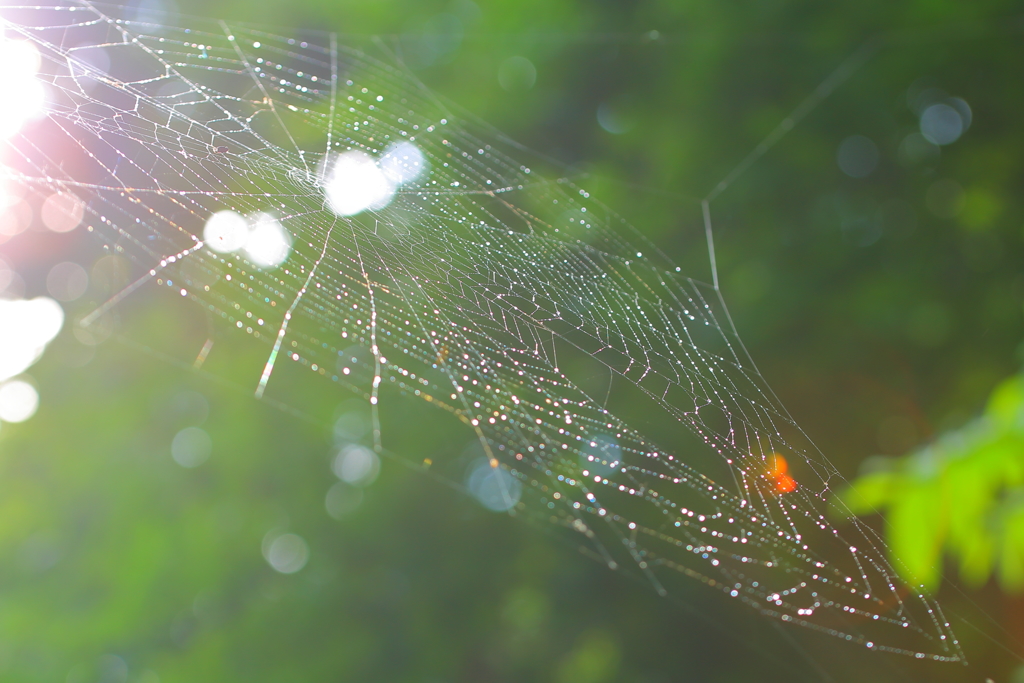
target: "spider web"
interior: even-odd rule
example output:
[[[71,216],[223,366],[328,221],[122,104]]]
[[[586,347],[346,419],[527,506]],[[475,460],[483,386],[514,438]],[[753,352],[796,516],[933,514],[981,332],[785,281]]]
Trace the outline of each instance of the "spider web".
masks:
[[[771,618],[825,633],[870,649],[941,661],[962,661],[959,645],[936,601],[899,581],[880,538],[847,513],[831,495],[838,473],[810,443],[766,385],[735,333],[717,287],[686,276],[570,178],[548,179],[515,159],[525,155],[515,145],[441,103],[378,44],[378,58],[327,34],[291,39],[220,22],[189,20],[190,29],[128,17],[118,8],[83,4],[3,8],[8,34],[30,40],[40,49],[49,97],[46,119],[5,143],[6,180],[26,184],[36,193],[69,192],[87,203],[86,225],[111,253],[124,254],[143,269],[138,279],[83,322],[94,323],[141,287],[169,287],[239,335],[265,345],[267,362],[251,385],[258,396],[272,392],[282,365],[353,389],[374,407],[374,446],[382,449],[377,412],[382,390],[414,396],[454,416],[471,430],[490,467],[495,508],[545,518],[579,536],[581,544],[610,567],[640,571],[663,596],[681,592],[695,580]],[[691,445],[668,451],[615,415],[572,370],[590,363],[606,370],[618,396],[672,416],[697,438]],[[244,249],[217,249],[204,229],[213,214],[227,211],[281,227],[284,261],[269,264]],[[366,165],[348,185],[379,175],[397,149],[405,150],[406,171],[357,211],[339,210],[328,189],[343,159]],[[854,67],[860,56],[843,66],[736,171],[740,173]],[[703,205],[710,245],[710,207]]]

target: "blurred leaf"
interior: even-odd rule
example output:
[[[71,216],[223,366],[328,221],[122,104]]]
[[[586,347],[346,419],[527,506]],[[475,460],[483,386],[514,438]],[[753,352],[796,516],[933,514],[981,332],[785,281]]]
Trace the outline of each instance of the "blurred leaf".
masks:
[[[887,536],[902,576],[932,592],[939,586],[944,551],[957,559],[960,576],[968,586],[981,587],[996,569],[1002,589],[1015,593],[1024,591],[1024,495],[1019,494],[1024,478],[1024,377],[1015,376],[997,385],[989,398],[984,416],[940,436],[936,441],[896,461],[887,472],[868,471],[854,481],[840,496],[854,514],[865,515],[884,510],[887,518]]]
[[[1001,383],[993,392],[990,398],[985,412],[998,421],[1003,428],[1011,429],[1024,427],[1024,377],[1016,376]]]
[[[929,591],[934,590],[939,580],[941,548],[946,535],[941,496],[941,481],[937,480],[905,486],[897,497],[890,502],[890,511],[887,518],[889,539],[893,553],[898,560],[897,569],[908,584],[922,587]]]
[[[849,512],[856,515],[869,515],[879,512],[893,496],[893,487],[899,483],[899,476],[894,472],[885,471],[871,473],[858,478],[850,487],[843,492],[839,498],[848,509],[841,512],[845,515]]]
[[[1004,517],[1002,531],[1003,535],[999,567],[999,578],[1003,589],[1009,592],[1021,592],[1024,588],[1024,503],[1023,499],[1014,506],[1013,510]]]

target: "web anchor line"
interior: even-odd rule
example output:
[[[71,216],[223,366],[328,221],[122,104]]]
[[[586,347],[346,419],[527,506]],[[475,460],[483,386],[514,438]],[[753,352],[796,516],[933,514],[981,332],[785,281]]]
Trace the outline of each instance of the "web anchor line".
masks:
[[[799,123],[839,86],[843,83],[868,61],[880,46],[879,39],[873,38],[866,41],[821,82],[815,90],[809,95],[785,118],[735,167],[718,183],[705,198],[705,202],[712,202],[739,177]]]

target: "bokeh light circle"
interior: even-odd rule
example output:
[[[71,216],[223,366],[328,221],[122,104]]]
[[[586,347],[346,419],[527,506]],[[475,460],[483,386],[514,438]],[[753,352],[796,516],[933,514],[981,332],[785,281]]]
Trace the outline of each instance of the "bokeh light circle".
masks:
[[[172,459],[184,468],[194,468],[204,463],[209,457],[212,451],[212,440],[206,431],[198,427],[188,427],[179,431],[172,440],[171,449]]]
[[[293,533],[286,533],[275,537],[264,543],[264,556],[269,565],[277,572],[285,574],[292,574],[301,570],[306,564],[309,558],[309,546],[303,538]]]
[[[35,414],[39,405],[39,394],[33,385],[23,380],[13,380],[0,385],[0,421],[14,423],[24,422]]]

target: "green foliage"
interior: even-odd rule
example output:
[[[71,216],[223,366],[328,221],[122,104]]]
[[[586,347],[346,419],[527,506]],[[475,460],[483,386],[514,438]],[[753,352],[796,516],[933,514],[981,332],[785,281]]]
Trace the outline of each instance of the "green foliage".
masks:
[[[863,473],[839,498],[855,515],[886,514],[886,536],[903,579],[934,592],[941,578],[944,552],[956,561],[960,576],[968,586],[979,587],[995,573],[1002,588],[1009,593],[1024,592],[1024,377],[1018,375],[1001,383],[992,393],[982,416],[900,459],[876,458],[864,462]]]

